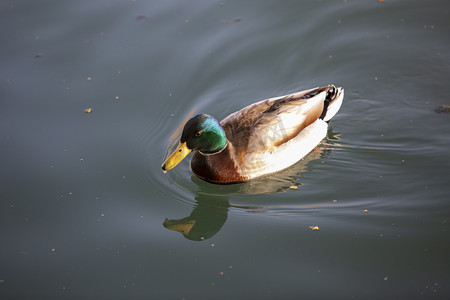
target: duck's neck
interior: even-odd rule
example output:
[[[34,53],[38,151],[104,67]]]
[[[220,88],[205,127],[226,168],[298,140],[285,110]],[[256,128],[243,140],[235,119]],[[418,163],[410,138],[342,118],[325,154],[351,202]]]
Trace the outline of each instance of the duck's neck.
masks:
[[[216,148],[217,149],[211,152],[207,152],[199,150],[198,151],[203,155],[213,155],[218,154],[227,149],[229,144],[230,144],[230,143],[227,139],[224,147],[220,147]]]

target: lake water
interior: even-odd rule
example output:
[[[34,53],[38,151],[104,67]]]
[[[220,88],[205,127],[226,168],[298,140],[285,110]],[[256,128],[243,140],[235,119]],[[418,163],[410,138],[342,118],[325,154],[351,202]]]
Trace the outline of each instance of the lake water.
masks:
[[[450,299],[450,121],[448,84],[450,79],[450,2],[442,0],[235,1],[153,1],[131,0],[92,1],[8,0],[0,3],[1,44],[0,51],[0,208],[0,299],[429,299]],[[163,174],[160,167],[173,133],[190,113],[208,113],[219,119],[255,101],[331,83],[345,88],[344,105],[331,122],[327,138],[313,152],[291,168],[271,176],[245,184],[222,186],[203,182],[190,173],[188,158],[168,174]]]

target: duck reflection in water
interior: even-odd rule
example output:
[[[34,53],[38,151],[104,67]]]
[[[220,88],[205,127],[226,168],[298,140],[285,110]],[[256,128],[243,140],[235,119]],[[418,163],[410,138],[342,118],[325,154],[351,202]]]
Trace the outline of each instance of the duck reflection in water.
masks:
[[[180,232],[185,238],[196,241],[200,241],[208,239],[216,234],[223,226],[227,218],[229,206],[228,197],[224,196],[212,196],[204,194],[198,194],[196,198],[197,202],[190,215],[187,217],[177,220],[170,220],[166,218],[163,224],[165,228]]]
[[[297,181],[303,174],[308,171],[308,164],[312,161],[322,158],[330,151],[327,144],[322,144],[314,149],[309,155],[291,167],[275,174],[243,183],[228,185],[221,185],[211,184],[204,181],[195,176],[191,176],[191,182],[195,184],[196,192],[195,198],[196,203],[190,215],[181,219],[165,219],[163,226],[168,229],[180,232],[185,238],[196,241],[207,240],[219,232],[227,220],[228,212],[230,208],[242,209],[252,212],[270,210],[271,207],[230,205],[229,200],[234,194],[263,194],[284,192],[295,187],[296,188],[302,184]],[[328,139],[337,142],[339,134],[333,134],[330,128],[328,132]]]

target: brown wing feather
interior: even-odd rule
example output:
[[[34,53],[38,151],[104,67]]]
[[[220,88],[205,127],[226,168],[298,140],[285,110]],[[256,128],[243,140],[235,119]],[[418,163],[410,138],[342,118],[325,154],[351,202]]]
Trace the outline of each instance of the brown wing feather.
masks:
[[[270,150],[285,143],[297,135],[303,129],[318,119],[323,111],[324,105],[324,101],[319,101],[311,106],[306,112],[301,109],[308,100],[325,91],[324,98],[329,87],[325,87],[319,88],[275,98],[265,100],[246,107],[222,120],[221,124],[229,140],[234,146],[241,160],[246,153]],[[286,129],[286,118],[294,122]]]

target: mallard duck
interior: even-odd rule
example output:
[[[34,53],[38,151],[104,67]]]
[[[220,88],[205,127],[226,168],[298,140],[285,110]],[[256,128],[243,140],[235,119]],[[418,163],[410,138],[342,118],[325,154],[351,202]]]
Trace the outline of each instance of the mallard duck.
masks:
[[[196,151],[191,161],[192,172],[203,180],[214,183],[236,183],[246,181],[282,170],[294,164],[315,148],[326,135],[329,121],[338,111],[342,103],[344,95],[344,89],[333,85],[328,85],[283,96],[267,99],[250,105],[228,116],[219,122],[212,116],[205,114],[196,115],[185,124],[177,147],[171,155],[161,164],[164,172],[173,168],[178,164],[192,151]]]

